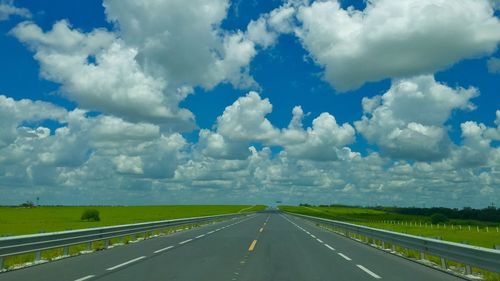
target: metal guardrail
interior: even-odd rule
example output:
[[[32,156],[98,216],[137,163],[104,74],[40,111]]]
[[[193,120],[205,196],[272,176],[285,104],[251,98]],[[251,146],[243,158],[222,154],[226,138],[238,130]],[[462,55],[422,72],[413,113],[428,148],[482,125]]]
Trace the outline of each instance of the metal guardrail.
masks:
[[[169,227],[212,221],[220,219],[228,219],[248,215],[248,213],[238,213],[236,214],[231,214],[210,216],[187,218],[150,222],[112,226],[76,230],[37,234],[6,237],[0,238],[0,271],[3,267],[3,258],[16,255],[35,252],[35,260],[41,260],[41,251],[58,248],[64,248],[64,255],[68,255],[70,246],[87,243],[87,250],[90,250],[92,242],[104,240],[106,247],[109,243],[109,239],[135,235],[149,232]]]
[[[391,244],[394,252],[396,245],[405,248],[417,250],[421,253],[421,257],[424,258],[426,254],[441,257],[441,267],[446,268],[446,259],[466,264],[466,274],[471,274],[471,270],[470,266],[481,268],[493,272],[500,272],[500,250],[496,250],[457,243],[438,240],[384,230],[363,226],[332,220],[315,217],[288,212],[285,213],[319,223],[335,227],[344,230],[348,237],[350,233],[381,241],[385,250],[385,243]]]

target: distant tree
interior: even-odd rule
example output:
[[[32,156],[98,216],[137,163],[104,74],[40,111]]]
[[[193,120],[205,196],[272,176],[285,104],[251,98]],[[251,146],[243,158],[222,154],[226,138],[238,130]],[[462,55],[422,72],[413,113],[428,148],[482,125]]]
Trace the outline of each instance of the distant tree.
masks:
[[[444,223],[448,222],[448,217],[441,213],[433,213],[435,214],[431,215],[431,221],[433,224]]]
[[[31,208],[35,207],[34,203],[31,201],[26,201],[26,202],[21,204],[20,206],[23,207],[27,208]]]
[[[85,209],[81,216],[81,220],[84,221],[100,221],[100,215],[98,210],[94,209]]]

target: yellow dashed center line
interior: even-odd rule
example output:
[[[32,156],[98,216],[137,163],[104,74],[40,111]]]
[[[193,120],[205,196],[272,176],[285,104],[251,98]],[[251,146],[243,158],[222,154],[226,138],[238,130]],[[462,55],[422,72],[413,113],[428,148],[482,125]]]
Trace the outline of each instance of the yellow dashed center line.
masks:
[[[253,240],[248,250],[249,251],[253,251],[257,242],[257,240]]]

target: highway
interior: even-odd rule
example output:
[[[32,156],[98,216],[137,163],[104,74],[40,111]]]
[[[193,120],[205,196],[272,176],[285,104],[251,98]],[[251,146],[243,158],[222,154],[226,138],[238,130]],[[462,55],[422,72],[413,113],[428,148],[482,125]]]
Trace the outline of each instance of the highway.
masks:
[[[47,263],[23,269],[0,273],[0,281],[24,281],[28,280],[53,281],[79,281],[88,280],[111,281],[136,280],[145,281],[151,280],[188,281],[198,280],[237,281],[268,281],[361,280],[464,280],[445,273],[393,255],[319,228],[303,220],[274,211],[268,211],[241,219],[234,219],[135,243],[106,250]]]

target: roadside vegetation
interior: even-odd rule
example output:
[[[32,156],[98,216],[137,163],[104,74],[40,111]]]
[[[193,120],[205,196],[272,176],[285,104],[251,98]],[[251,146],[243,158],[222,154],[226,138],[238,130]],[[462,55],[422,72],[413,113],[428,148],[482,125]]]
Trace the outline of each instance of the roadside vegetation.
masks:
[[[94,206],[90,207],[80,206],[41,206],[37,207],[31,206],[0,207],[0,236],[6,236],[50,232],[115,225],[190,217],[214,215],[231,213],[259,211],[265,209],[265,206],[261,205],[252,206],[248,205],[168,205],[166,206]]]
[[[421,215],[407,214],[394,211],[396,209],[401,210],[404,208],[366,208],[334,205],[330,206],[279,206],[281,210],[336,220],[363,225],[371,227],[425,237],[435,238],[453,242],[462,243],[490,248],[500,247],[500,221],[486,221],[457,219],[453,219],[445,215],[446,213],[445,208],[439,208],[439,213],[428,212],[429,215]]]

